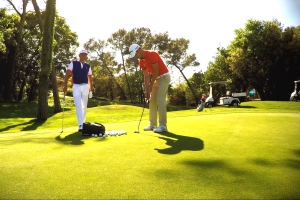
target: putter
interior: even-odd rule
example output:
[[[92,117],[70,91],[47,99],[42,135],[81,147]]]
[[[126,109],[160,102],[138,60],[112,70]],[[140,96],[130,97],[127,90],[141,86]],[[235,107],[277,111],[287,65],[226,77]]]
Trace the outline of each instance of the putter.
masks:
[[[63,105],[62,119],[62,129],[60,133],[63,133],[63,127],[64,113],[65,99],[65,93],[64,91]]]
[[[148,105],[149,101],[148,99],[147,101],[145,101],[142,112],[138,126],[138,129],[133,132],[135,133],[139,133],[139,129],[142,118],[144,111],[144,110],[146,106],[147,103]]]

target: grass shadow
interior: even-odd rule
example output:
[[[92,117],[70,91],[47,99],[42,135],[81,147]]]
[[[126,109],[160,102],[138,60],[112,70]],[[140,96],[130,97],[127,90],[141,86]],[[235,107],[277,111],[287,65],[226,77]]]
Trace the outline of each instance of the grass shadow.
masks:
[[[166,141],[166,145],[170,146],[170,147],[162,149],[159,149],[155,148],[156,151],[162,154],[167,154],[172,155],[177,154],[183,151],[199,151],[204,149],[204,143],[201,139],[193,137],[179,135],[171,132],[164,132],[159,134],[166,137],[158,137]]]
[[[300,158],[300,150],[294,150],[293,153]]]
[[[108,99],[96,97],[93,98],[88,100],[88,104],[87,107],[89,108],[96,107],[100,106],[111,105],[111,103]]]
[[[34,123],[35,119],[34,119],[30,120],[30,121],[18,124],[13,124],[15,125],[8,126],[5,128],[0,129],[0,132],[8,131],[9,130],[16,127],[25,125]]]
[[[280,165],[284,165],[282,166],[287,167],[293,169],[300,170],[300,150],[293,150],[291,154],[297,156],[297,158],[287,158],[283,160],[281,160]],[[251,163],[261,166],[266,167],[276,167],[276,163],[275,163],[263,158],[256,158],[251,160]]]
[[[19,103],[0,103],[0,111],[1,109],[0,115],[0,119],[3,118],[3,119],[12,118],[36,118],[37,110],[37,103],[29,103],[21,102]],[[55,112],[54,114],[54,108],[53,106],[49,106],[48,109],[48,116],[49,118],[56,114]],[[64,108],[64,110],[65,112],[71,110],[68,108]]]
[[[76,132],[73,133],[68,135],[64,137],[63,136],[62,138],[60,133],[56,138],[55,136],[55,140],[56,140],[64,144],[79,145],[83,145],[84,143],[85,145],[84,140],[89,138],[91,137],[83,136],[80,134],[82,133]]]
[[[36,130],[37,128],[45,123],[45,121],[41,121],[34,119],[30,119],[32,120],[22,123],[16,124],[0,129],[0,132],[8,131],[9,130],[15,128],[19,126],[22,126],[27,125],[27,126],[19,130],[24,131]]]
[[[240,105],[235,108],[244,108],[251,109],[256,108],[258,107],[252,106],[246,106]]]
[[[187,160],[181,163],[183,164],[191,167],[195,170],[200,174],[205,176],[206,175],[213,176],[214,176],[218,177],[220,172],[220,174],[226,173],[234,177],[242,178],[250,175],[252,173],[241,168],[235,166],[223,160]]]
[[[295,158],[291,159],[290,157],[290,159],[286,159],[285,161],[285,165],[291,168],[298,170],[300,170],[300,150],[293,150],[292,153],[296,156],[297,156],[296,160]]]
[[[256,165],[267,167],[273,167],[274,165],[275,164],[266,159],[262,158],[254,158],[256,159],[252,159],[251,162],[252,163]]]
[[[29,125],[21,129],[21,131],[25,131],[36,130],[38,127],[43,125],[46,121],[42,121],[34,119],[32,120],[28,121],[32,123],[30,124],[31,123],[26,123],[31,125]]]
[[[215,106],[213,107],[219,107],[228,108],[232,109],[232,108],[247,109],[253,109],[258,107],[252,106],[246,106],[242,105],[236,106],[220,105]],[[207,107],[206,108],[207,110]]]

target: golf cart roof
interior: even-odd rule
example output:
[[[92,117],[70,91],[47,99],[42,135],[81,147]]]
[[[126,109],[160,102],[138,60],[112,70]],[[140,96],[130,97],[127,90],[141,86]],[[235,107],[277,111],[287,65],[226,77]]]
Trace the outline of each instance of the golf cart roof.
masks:
[[[220,84],[233,83],[229,81],[218,81],[216,82],[212,82],[208,83],[211,85],[212,84]]]

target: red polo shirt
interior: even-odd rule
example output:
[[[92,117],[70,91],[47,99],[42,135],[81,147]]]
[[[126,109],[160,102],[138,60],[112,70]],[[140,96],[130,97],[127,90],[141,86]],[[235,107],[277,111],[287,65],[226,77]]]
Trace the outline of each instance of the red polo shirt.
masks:
[[[168,73],[168,69],[161,58],[157,52],[148,50],[144,50],[144,59],[140,59],[139,62],[139,64],[142,70],[147,70],[151,74],[155,73],[154,72],[154,68],[153,70],[152,64],[158,63],[158,67],[159,71],[158,76],[162,75],[163,74]]]

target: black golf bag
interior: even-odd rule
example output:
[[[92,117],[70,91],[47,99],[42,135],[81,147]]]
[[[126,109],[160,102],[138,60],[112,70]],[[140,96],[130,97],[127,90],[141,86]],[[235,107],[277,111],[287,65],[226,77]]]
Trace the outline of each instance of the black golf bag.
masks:
[[[95,123],[86,122],[84,124],[83,122],[82,136],[91,136],[93,134],[101,135],[105,133],[105,129],[104,125],[94,122]]]

